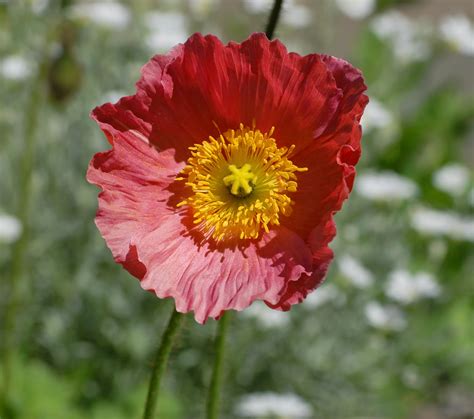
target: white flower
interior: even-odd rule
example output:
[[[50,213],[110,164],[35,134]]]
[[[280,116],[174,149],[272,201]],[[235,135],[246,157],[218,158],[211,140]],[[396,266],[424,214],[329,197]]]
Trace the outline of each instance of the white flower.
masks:
[[[323,305],[331,301],[339,303],[345,303],[345,296],[338,289],[335,285],[331,284],[323,284],[318,288],[310,293],[306,298],[303,303],[304,307],[313,309]]]
[[[376,328],[393,331],[398,331],[403,330],[406,326],[406,320],[403,312],[395,306],[389,305],[382,305],[378,302],[372,301],[365,306],[365,315],[370,325]]]
[[[166,51],[175,46],[176,44],[184,42],[189,37],[189,32],[187,28],[187,19],[182,13],[174,12],[166,12],[155,11],[147,13],[145,23],[150,33],[145,39],[146,44],[153,52],[158,51]]]
[[[0,60],[0,77],[11,80],[16,81],[24,80],[32,75],[34,67],[28,60],[21,56],[17,55],[10,55]]]
[[[413,198],[418,192],[418,187],[413,181],[394,172],[388,171],[384,171],[382,172],[372,172],[362,173],[358,178],[355,185],[355,189],[358,194],[368,199],[378,201],[396,201]]]
[[[238,417],[249,417],[254,419],[259,418],[272,417],[290,419],[308,418],[313,417],[312,407],[297,395],[289,393],[283,394],[268,392],[258,393],[249,394],[241,398],[236,407],[235,411]]]
[[[470,174],[467,168],[459,164],[449,164],[436,171],[433,176],[433,183],[437,188],[454,196],[462,195],[466,191],[470,178]]]
[[[106,92],[103,97],[102,102],[106,102],[115,103],[119,101],[122,97],[127,96],[125,92],[117,90],[112,90],[107,92]]]
[[[112,1],[101,1],[103,2],[83,3],[73,5],[70,9],[70,14],[72,18],[89,20],[98,25],[111,29],[117,29],[119,30],[127,27],[131,20],[131,15],[129,9],[120,3]]]
[[[415,24],[409,19],[402,14],[396,11],[391,11],[380,15],[373,19],[371,23],[371,29],[378,37],[387,41],[391,44],[395,56],[402,62],[407,63],[414,61],[422,61],[429,57],[431,51],[431,47],[427,40],[428,35],[432,30],[425,22],[418,22]]]
[[[336,4],[342,13],[349,17],[353,19],[362,19],[372,14],[375,8],[376,4],[376,0],[336,0]]]
[[[38,14],[42,14],[47,8],[49,4],[49,0],[33,0],[31,4],[31,6],[33,13]],[[1,0],[0,2],[1,4]]]
[[[390,274],[388,283],[385,290],[387,296],[403,304],[410,304],[422,298],[435,298],[439,296],[441,291],[439,286],[433,277],[433,276],[425,272],[419,272],[415,274],[412,274],[405,270],[396,270]]]
[[[370,271],[365,268],[358,260],[348,255],[344,255],[338,259],[338,265],[341,272],[352,284],[359,288],[367,288],[373,284],[373,277]]]
[[[289,322],[290,318],[288,312],[284,312],[277,310],[272,309],[267,306],[261,301],[256,301],[249,307],[243,312],[245,316],[255,318],[262,327],[267,328],[275,328],[282,327],[286,326]]]
[[[460,52],[467,55],[474,55],[474,25],[466,15],[452,15],[446,17],[441,21],[439,30],[442,38],[450,45]]]
[[[302,5],[298,5],[290,3],[285,8],[282,13],[282,17],[281,18],[283,23],[289,26],[297,28],[302,28],[307,26],[311,23],[313,19],[310,11],[307,7]]]
[[[393,115],[381,102],[376,99],[371,97],[365,109],[361,122],[364,131],[370,132],[373,129],[381,129],[385,128],[389,126],[393,123],[394,119]]]
[[[20,236],[22,232],[22,225],[20,221],[15,217],[10,215],[4,214],[0,214],[0,242],[11,243],[17,240]]]
[[[188,4],[192,14],[196,17],[200,19],[204,19],[217,5],[217,0],[188,0]]]
[[[422,377],[419,372],[417,367],[414,365],[409,365],[405,367],[402,370],[401,376],[402,380],[407,387],[416,388],[420,388],[422,385],[422,381],[423,383]]]
[[[419,207],[412,212],[411,219],[411,224],[414,229],[419,232],[427,235],[442,236],[446,236],[453,239],[460,240],[464,240],[474,242],[474,218],[470,217],[463,217],[458,214],[451,212],[440,211],[423,207]]]
[[[273,4],[273,0],[243,0],[243,3],[245,8],[249,13],[256,14],[265,13],[271,10]]]

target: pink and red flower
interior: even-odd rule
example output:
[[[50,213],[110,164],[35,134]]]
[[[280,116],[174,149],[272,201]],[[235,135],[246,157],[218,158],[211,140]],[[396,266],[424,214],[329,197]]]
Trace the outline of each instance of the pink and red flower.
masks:
[[[226,309],[243,310],[255,300],[262,300],[273,309],[286,310],[303,299],[321,283],[334,255],[328,245],[336,233],[333,217],[351,191],[360,154],[360,119],[367,100],[363,79],[359,71],[343,60],[329,56],[313,54],[304,56],[288,52],[281,42],[268,40],[264,34],[254,34],[244,42],[224,45],[217,37],[196,34],[166,55],[153,57],[143,68],[135,95],[125,97],[115,104],[107,103],[93,110],[92,115],[108,138],[113,149],[94,155],[88,171],[88,181],[101,187],[96,223],[116,261],[141,281],[141,286],[161,298],[173,297],[179,312],[194,311],[197,322],[219,317]]]

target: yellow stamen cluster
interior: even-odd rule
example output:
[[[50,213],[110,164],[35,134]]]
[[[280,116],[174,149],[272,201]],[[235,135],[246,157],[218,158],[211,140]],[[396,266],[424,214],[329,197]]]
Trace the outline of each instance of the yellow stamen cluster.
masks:
[[[271,137],[274,131],[273,127],[267,134],[255,129],[246,128],[241,124],[239,130],[230,130],[216,138],[211,137],[202,143],[190,147],[191,155],[178,180],[185,180],[192,192],[189,197],[180,202],[178,206],[189,206],[193,212],[194,222],[206,238],[212,237],[216,241],[239,239],[256,239],[262,230],[269,232],[269,226],[280,224],[280,214],[287,216],[291,211],[292,199],[286,194],[297,191],[296,172],[304,172],[308,168],[299,168],[288,159],[295,146],[278,148],[275,139]]]

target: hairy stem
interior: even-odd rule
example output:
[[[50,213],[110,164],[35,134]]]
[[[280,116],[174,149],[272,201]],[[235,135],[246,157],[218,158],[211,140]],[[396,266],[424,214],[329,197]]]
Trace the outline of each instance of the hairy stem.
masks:
[[[275,28],[276,28],[283,4],[283,0],[275,0],[273,6],[268,22],[266,28],[265,32],[268,39],[272,39],[274,34]]]
[[[155,356],[150,379],[144,414],[143,419],[155,419],[156,406],[159,393],[160,382],[165,370],[166,366],[173,343],[183,321],[185,316],[177,311],[173,307],[173,312],[166,328]]]
[[[207,419],[217,419],[218,417],[220,391],[222,383],[224,354],[225,350],[225,341],[229,323],[230,314],[226,311],[218,322],[218,328],[215,343],[215,357],[211,381],[209,389],[207,404]]]

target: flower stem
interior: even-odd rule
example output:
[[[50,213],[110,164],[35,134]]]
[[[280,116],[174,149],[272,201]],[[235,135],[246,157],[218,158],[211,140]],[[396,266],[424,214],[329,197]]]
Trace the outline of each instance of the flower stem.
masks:
[[[173,312],[166,328],[155,356],[150,379],[144,414],[142,419],[154,419],[155,417],[156,407],[159,391],[160,382],[164,372],[174,340],[185,317],[183,314],[178,312],[173,307]]]
[[[218,419],[218,411],[219,395],[222,382],[222,374],[224,355],[225,343],[226,335],[229,323],[230,314],[226,311],[218,322],[218,328],[215,343],[215,356],[211,382],[209,389],[207,404],[207,419]]]
[[[279,18],[283,3],[283,0],[275,0],[273,6],[265,32],[268,39],[272,39],[274,34],[275,29]]]

